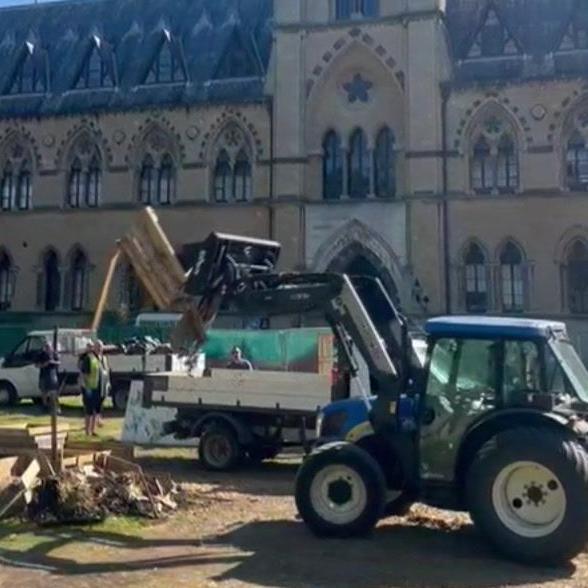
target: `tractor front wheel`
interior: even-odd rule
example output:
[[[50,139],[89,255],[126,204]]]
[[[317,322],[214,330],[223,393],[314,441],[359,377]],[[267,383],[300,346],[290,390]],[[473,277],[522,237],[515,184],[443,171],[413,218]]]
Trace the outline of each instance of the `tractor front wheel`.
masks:
[[[295,496],[299,513],[305,522],[316,535],[332,537],[347,537],[364,535],[372,530],[382,515],[386,497],[385,478],[377,462],[365,451],[357,446],[346,443],[335,443],[326,445],[318,449],[305,460],[297,476]]]
[[[497,550],[509,557],[526,563],[557,564],[570,560],[583,550],[588,540],[588,454],[575,438],[567,432],[545,428],[517,428],[500,434],[488,442],[477,455],[467,474],[467,498],[473,520]]]

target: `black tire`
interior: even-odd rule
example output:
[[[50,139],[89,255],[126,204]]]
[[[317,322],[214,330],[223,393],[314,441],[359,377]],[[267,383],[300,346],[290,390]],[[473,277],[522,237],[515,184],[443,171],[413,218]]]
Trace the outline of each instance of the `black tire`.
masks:
[[[320,447],[305,460],[297,474],[295,496],[297,508],[302,518],[312,531],[318,536],[343,538],[366,535],[371,532],[383,514],[386,492],[384,476],[378,464],[365,450],[348,443],[333,443]],[[353,518],[337,521],[327,519],[325,508],[313,503],[313,495],[316,499],[318,489],[312,487],[318,476],[327,473],[330,466],[341,466],[341,476],[328,485],[328,493],[338,493],[340,497],[326,496],[325,500],[333,502],[340,500],[349,503],[357,496],[365,496],[364,500],[359,499],[357,512],[350,514]],[[350,478],[345,476],[345,470],[354,472],[356,476],[353,484],[349,483]],[[353,489],[355,483],[357,488]]]
[[[230,426],[219,424],[215,424],[206,428],[200,437],[198,449],[199,457],[200,462],[205,469],[212,471],[228,471],[235,468],[241,461],[243,457],[243,450],[238,440],[236,433]]]
[[[9,382],[1,381],[0,384],[0,406],[8,407],[12,406],[16,406],[20,400],[17,391],[13,385]]]
[[[128,387],[124,386],[119,386],[112,390],[111,394],[113,406],[115,410],[123,412],[126,411],[126,408],[128,401],[130,391]]]
[[[475,457],[467,474],[466,491],[468,505],[474,522],[497,550],[509,558],[531,564],[558,564],[569,561],[584,549],[588,540],[588,454],[570,432],[546,427],[542,428],[518,428],[503,432],[488,442]],[[532,516],[545,517],[545,521],[529,521]],[[525,471],[530,475],[516,478],[518,472]],[[529,462],[535,465],[533,470],[524,469]],[[537,510],[544,506],[544,512]]]

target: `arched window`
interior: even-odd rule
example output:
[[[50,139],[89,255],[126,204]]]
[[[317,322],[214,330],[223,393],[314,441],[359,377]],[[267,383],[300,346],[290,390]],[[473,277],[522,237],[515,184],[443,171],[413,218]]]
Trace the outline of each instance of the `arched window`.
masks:
[[[128,265],[123,267],[120,276],[120,306],[128,313],[132,315],[136,314],[144,308],[146,301],[146,297],[145,292],[132,267]]]
[[[154,163],[153,158],[148,153],[144,158],[142,164],[140,174],[139,201],[144,204],[148,205],[153,202],[156,188]]]
[[[165,154],[162,158],[159,171],[158,186],[158,204],[163,205],[167,205],[171,204],[174,187],[174,168],[172,159],[169,154]]]
[[[16,197],[19,210],[27,210],[31,208],[32,194],[32,178],[28,162],[25,161],[22,165],[17,180],[17,192]]]
[[[41,305],[45,310],[50,312],[54,311],[59,307],[61,298],[61,277],[59,265],[59,260],[56,252],[51,250],[44,256],[43,263],[42,282]]]
[[[508,242],[503,249],[500,258],[501,295],[502,303],[502,308],[504,312],[520,312],[524,310],[525,304],[525,275],[524,258],[522,253],[518,246],[511,242]]]
[[[569,249],[569,253],[567,259],[567,288],[568,306],[571,313],[578,314],[588,314],[588,248],[583,241],[577,240]]]
[[[70,170],[68,188],[68,203],[71,208],[79,208],[83,200],[83,177],[82,165],[80,159],[75,158],[72,163]]]
[[[87,290],[88,274],[88,264],[86,256],[83,252],[78,250],[74,254],[71,259],[70,278],[71,281],[70,306],[71,311],[80,311],[84,308]]]
[[[465,278],[464,282],[465,290],[465,304],[467,312],[478,313],[483,313],[488,311],[488,282],[486,258],[482,250],[479,245],[472,243],[466,251],[464,257]]]
[[[235,162],[234,171],[234,186],[233,191],[235,200],[241,202],[248,201],[251,196],[251,165],[245,152],[242,149],[238,154]]]
[[[327,133],[323,142],[323,197],[326,199],[339,199],[343,191],[343,159],[340,139],[337,133],[331,131]]]
[[[514,142],[510,135],[506,134],[502,136],[498,145],[497,164],[497,186],[499,190],[506,191],[512,191],[517,189],[519,185],[519,168],[517,155]]]
[[[349,156],[349,194],[351,198],[365,198],[369,194],[370,184],[370,160],[365,133],[361,129],[357,129],[352,135],[350,141]]]
[[[7,211],[12,210],[15,205],[16,187],[16,183],[14,175],[13,165],[9,162],[7,162],[3,172],[1,190],[2,210]]]
[[[381,197],[393,197],[396,193],[396,171],[395,140],[394,135],[390,129],[386,127],[379,132],[376,141],[376,146],[374,155],[375,189],[376,196]]]
[[[478,192],[484,192],[492,190],[494,183],[494,175],[490,147],[484,137],[480,137],[475,144],[473,149],[471,165],[472,185],[473,189]]]
[[[4,251],[0,251],[0,311],[9,309],[11,305],[13,294],[13,289],[14,285],[13,280],[13,275],[12,264],[10,258]]]
[[[578,189],[584,189],[588,188],[588,147],[584,138],[580,133],[576,131],[571,136],[567,145],[567,177],[568,187]]]
[[[185,81],[185,75],[179,57],[172,48],[169,38],[166,34],[163,40],[148,72],[145,82],[147,84],[160,84]]]
[[[89,207],[98,207],[101,191],[101,169],[99,160],[95,156],[91,161],[86,176],[86,205]]]
[[[216,202],[227,202],[231,197],[231,176],[232,172],[231,168],[230,159],[227,151],[223,149],[218,155],[214,172],[214,193]]]

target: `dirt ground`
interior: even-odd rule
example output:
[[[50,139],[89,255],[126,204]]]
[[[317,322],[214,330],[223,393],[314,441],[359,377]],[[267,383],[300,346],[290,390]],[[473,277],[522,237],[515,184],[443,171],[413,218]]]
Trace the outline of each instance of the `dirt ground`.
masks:
[[[277,462],[227,475],[212,475],[201,471],[192,459],[152,457],[143,458],[143,465],[150,470],[171,470],[176,479],[186,485],[188,501],[186,508],[169,520],[144,527],[135,522],[116,522],[99,529],[23,529],[0,528],[0,587],[110,587],[224,587],[249,586],[292,588],[312,587],[401,588],[441,587],[455,588],[536,587],[585,588],[588,584],[588,554],[564,569],[531,569],[501,560],[490,551],[471,526],[467,517],[416,507],[408,518],[383,520],[371,538],[362,540],[321,540],[314,538],[297,518],[292,498],[292,488],[297,465],[294,461]]]

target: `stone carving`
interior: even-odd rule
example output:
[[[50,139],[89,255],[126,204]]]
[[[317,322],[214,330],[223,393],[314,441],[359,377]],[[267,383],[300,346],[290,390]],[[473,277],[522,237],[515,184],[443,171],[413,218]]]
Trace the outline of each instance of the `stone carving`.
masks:
[[[196,126],[192,125],[187,128],[185,133],[187,138],[192,141],[196,139],[199,136],[200,132],[198,128]]]
[[[354,104],[358,102],[367,103],[370,98],[370,91],[373,87],[373,83],[368,80],[364,79],[361,73],[357,73],[350,82],[343,83],[343,89],[346,91],[349,104]]]
[[[126,137],[126,135],[124,131],[120,130],[116,130],[113,135],[113,139],[116,144],[120,145],[125,141]]]

